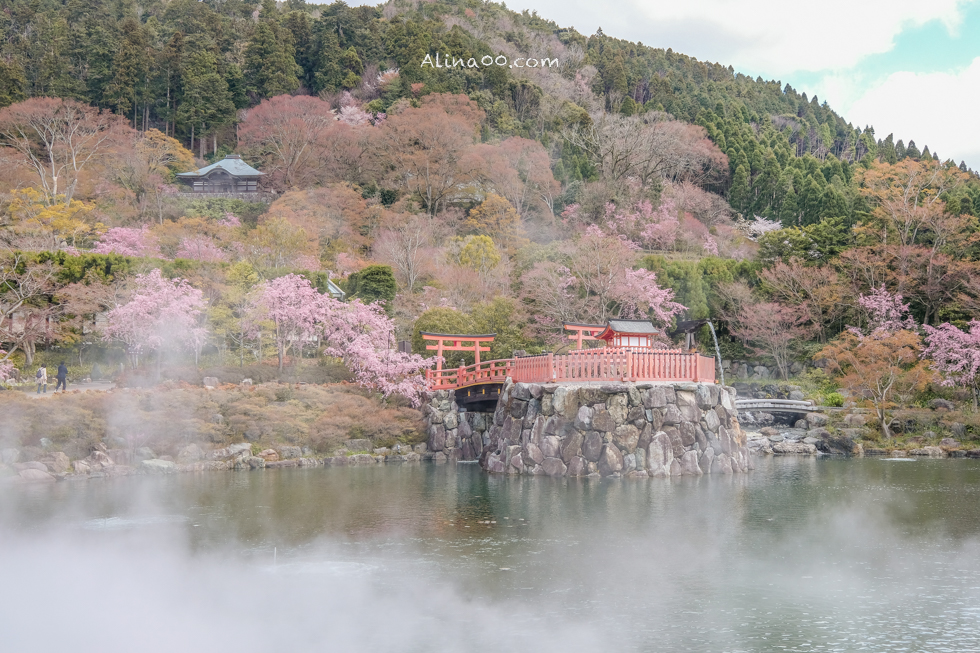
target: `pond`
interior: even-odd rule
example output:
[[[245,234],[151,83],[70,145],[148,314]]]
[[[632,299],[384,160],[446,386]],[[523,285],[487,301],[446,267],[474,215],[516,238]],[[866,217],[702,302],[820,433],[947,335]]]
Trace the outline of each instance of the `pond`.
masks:
[[[489,476],[472,464],[295,469],[116,479],[0,488],[0,555],[4,566],[0,618],[5,650],[192,651],[603,651],[980,651],[980,461],[786,458],[759,458],[752,474],[673,479],[562,479]]]

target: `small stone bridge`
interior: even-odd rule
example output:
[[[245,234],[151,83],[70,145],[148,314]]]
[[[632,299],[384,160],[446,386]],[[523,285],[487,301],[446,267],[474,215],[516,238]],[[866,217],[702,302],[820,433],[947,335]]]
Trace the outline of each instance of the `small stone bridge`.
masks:
[[[809,413],[818,411],[818,409],[812,402],[797,400],[763,399],[736,399],[735,403],[736,409],[740,412],[758,411],[770,413],[793,414],[804,416]]]

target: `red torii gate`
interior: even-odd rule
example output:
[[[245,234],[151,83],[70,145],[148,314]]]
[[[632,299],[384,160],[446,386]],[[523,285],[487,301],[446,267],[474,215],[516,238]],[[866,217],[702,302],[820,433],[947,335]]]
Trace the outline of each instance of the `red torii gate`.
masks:
[[[427,341],[436,342],[436,345],[427,345],[425,349],[437,352],[437,357],[436,371],[442,371],[443,351],[459,351],[474,352],[476,365],[480,365],[480,352],[490,352],[490,347],[485,347],[481,344],[493,342],[496,334],[471,335],[451,334],[443,334],[419,332],[423,339]],[[472,345],[464,345],[465,342],[472,342]]]
[[[574,332],[568,336],[568,339],[576,342],[576,350],[583,350],[582,341],[599,340],[596,336],[606,328],[606,324],[599,325],[571,323],[567,323],[562,325],[565,330]]]

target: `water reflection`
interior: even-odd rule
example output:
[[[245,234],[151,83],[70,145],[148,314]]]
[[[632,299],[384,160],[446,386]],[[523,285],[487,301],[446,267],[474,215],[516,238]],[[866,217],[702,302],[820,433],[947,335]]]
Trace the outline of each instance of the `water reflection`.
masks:
[[[64,641],[52,633],[49,647],[80,645],[71,628],[111,613],[122,628],[98,650],[164,650],[185,642],[167,628],[151,644],[140,639],[144,614],[153,610],[155,623],[172,624],[223,651],[222,629],[234,623],[244,650],[339,650],[606,650],[616,647],[647,650],[814,651],[980,650],[980,575],[974,568],[980,525],[980,463],[969,460],[914,461],[774,458],[759,460],[753,474],[660,480],[595,480],[487,476],[472,465],[317,469],[131,478],[44,487],[7,487],[0,490],[0,549],[9,586],[23,589],[0,600],[0,623],[13,642],[26,642],[53,617],[66,622]]]

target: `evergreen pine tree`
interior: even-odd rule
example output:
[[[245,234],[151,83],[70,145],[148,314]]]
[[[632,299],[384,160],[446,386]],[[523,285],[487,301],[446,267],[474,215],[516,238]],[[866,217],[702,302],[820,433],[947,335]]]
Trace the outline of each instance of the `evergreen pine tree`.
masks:
[[[27,84],[23,71],[19,64],[14,60],[8,62],[0,58],[0,109],[6,106],[25,99],[24,89]]]
[[[264,19],[257,25],[245,53],[245,68],[244,72],[247,82],[247,90],[259,97],[266,98],[290,93],[300,86],[298,75],[302,74],[302,70],[295,62],[292,40],[287,30],[279,26],[277,22],[271,19]],[[262,13],[266,13],[265,7]]]
[[[729,202],[736,211],[743,213],[749,208],[751,197],[751,191],[748,168],[744,164],[738,166],[735,172],[729,194]]]
[[[921,153],[918,149],[914,141],[915,140],[910,140],[908,145],[906,149],[906,156],[914,160],[919,160],[921,157]]]
[[[133,126],[137,127],[137,111],[141,102],[145,100],[145,86],[149,70],[149,61],[147,40],[142,25],[132,18],[127,18],[122,25],[122,37],[113,62],[113,78],[105,90],[105,99],[113,108],[116,113],[125,116],[132,116]]]
[[[201,138],[215,131],[222,125],[227,124],[233,120],[235,108],[226,81],[218,72],[216,56],[208,50],[201,50],[188,56],[183,76],[183,97],[177,113],[178,121],[195,135]],[[193,148],[193,135],[191,144]]]
[[[895,146],[896,154],[896,161],[904,160],[907,156],[907,150],[905,145],[902,139],[899,139]]]
[[[890,133],[882,143],[879,149],[879,156],[880,160],[886,163],[893,164],[897,163],[898,159],[896,152],[896,146],[893,139],[893,134]]]

